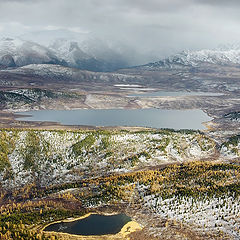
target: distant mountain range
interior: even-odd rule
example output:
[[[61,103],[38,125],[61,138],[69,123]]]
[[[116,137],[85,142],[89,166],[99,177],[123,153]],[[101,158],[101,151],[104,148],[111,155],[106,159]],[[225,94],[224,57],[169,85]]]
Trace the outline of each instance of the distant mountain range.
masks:
[[[64,36],[64,34],[60,32],[54,32],[54,34],[50,34],[48,39],[45,33],[35,36],[36,41],[39,39],[38,43],[31,40],[35,37],[31,35],[15,38],[4,38],[0,39],[0,68],[19,67],[25,66],[31,64],[52,64],[84,70],[99,72],[110,72],[125,68],[129,68],[134,61],[131,61],[129,57],[130,53],[126,53],[126,49],[122,49],[86,34],[70,35],[65,38],[60,36]],[[159,61],[139,66],[137,66],[138,69],[151,70],[156,70],[164,68],[175,69],[189,67],[197,67],[206,64],[229,65],[240,65],[240,45],[232,45],[210,50],[188,51],[184,51]]]
[[[169,68],[173,69],[187,67],[196,67],[208,64],[223,65],[240,65],[240,45],[229,45],[227,46],[223,46],[216,49],[211,50],[205,49],[207,50],[191,51],[183,51],[179,53],[159,61],[139,66],[139,68],[151,70],[157,70],[163,68]]]
[[[52,41],[48,47],[44,46],[32,41],[24,40],[17,38],[4,38],[0,40],[0,64],[1,68],[14,67],[20,67],[32,64],[57,64],[84,70],[104,72],[112,71],[129,66],[127,60],[117,52],[100,42],[96,43],[84,42],[86,41],[79,42],[66,39],[56,39]]]

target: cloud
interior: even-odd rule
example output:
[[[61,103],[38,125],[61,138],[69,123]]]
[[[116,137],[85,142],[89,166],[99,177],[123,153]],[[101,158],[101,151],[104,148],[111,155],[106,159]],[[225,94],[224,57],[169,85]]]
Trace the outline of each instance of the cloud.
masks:
[[[40,1],[42,0],[33,0],[35,1],[31,0],[0,0],[0,3],[18,3],[16,2],[21,3],[29,3],[27,4],[31,3],[35,3]],[[43,0],[41,1],[45,1],[47,0]]]
[[[225,6],[230,7],[234,6],[232,7],[240,6],[240,1],[238,0],[226,0],[228,1],[224,0],[194,0],[192,1],[198,3],[203,4],[210,5],[218,7]]]
[[[0,26],[5,29],[9,28],[9,32],[19,34],[20,31],[24,32],[45,29],[67,29],[77,32],[91,32],[103,39],[109,39],[113,41],[121,41],[140,52],[148,53],[160,58],[161,56],[185,49],[197,49],[215,47],[219,44],[223,43],[240,41],[240,17],[239,13],[240,7],[240,0],[164,0],[118,0],[0,0]],[[19,28],[11,26],[12,22],[19,23]],[[3,35],[4,30],[0,31]]]

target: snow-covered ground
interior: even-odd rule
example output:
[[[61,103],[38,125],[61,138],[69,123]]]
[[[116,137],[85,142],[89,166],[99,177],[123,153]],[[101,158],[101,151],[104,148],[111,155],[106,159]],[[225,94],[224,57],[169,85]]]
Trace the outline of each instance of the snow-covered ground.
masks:
[[[0,130],[0,139],[2,146],[9,143],[8,158],[10,163],[11,177],[7,178],[5,169],[0,174],[1,186],[7,189],[13,187],[20,187],[31,183],[35,180],[42,186],[72,182],[88,177],[97,177],[111,173],[126,173],[136,169],[168,163],[179,163],[204,159],[210,160],[212,156],[216,154],[217,149],[214,141],[203,134],[194,131],[180,132],[168,130],[135,132],[121,131],[73,131],[5,130]],[[240,229],[240,197],[226,193],[216,196],[200,195],[203,197],[192,197],[192,195],[170,195],[166,197],[161,196],[161,191],[149,191],[150,186],[126,181],[124,187],[135,186],[138,193],[137,200],[152,214],[161,218],[176,220],[193,227],[199,231],[212,231],[223,232],[231,236],[235,239],[239,239]],[[227,160],[240,157],[232,148],[240,149],[240,144],[238,140],[227,142],[219,149],[220,158]],[[94,198],[93,201],[86,200],[86,206],[95,207]],[[232,176],[239,173],[233,169],[228,180],[233,180]],[[101,200],[95,204],[100,205],[105,203]],[[127,196],[134,200],[135,196],[131,194]],[[224,175],[228,174],[227,169]]]
[[[183,66],[195,67],[205,63],[206,64],[216,64],[220,65],[229,64],[240,64],[240,46],[235,46],[218,48],[214,49],[206,49],[195,51],[188,51],[190,50],[180,52],[180,53],[173,55],[167,58],[154,63],[150,63],[146,65],[145,66],[145,67],[150,68],[165,67],[176,68]]]
[[[8,155],[14,177],[13,180],[3,180],[4,170],[0,177],[3,185],[8,186],[20,186],[30,181],[37,174],[32,171],[36,170],[40,183],[43,185],[51,183],[58,183],[81,178],[83,173],[90,172],[94,170],[95,174],[111,171],[116,172],[116,169],[125,170],[130,170],[134,167],[156,165],[172,162],[182,162],[190,160],[195,160],[204,159],[213,155],[215,151],[215,143],[210,139],[196,132],[190,133],[171,132],[166,131],[153,133],[153,132],[134,133],[126,132],[120,132],[107,134],[95,132],[91,133],[86,132],[50,131],[6,131],[2,130],[0,134],[6,133],[9,138],[14,142],[14,148]],[[73,149],[74,144],[81,142],[85,137],[91,135],[95,138],[91,146],[81,148],[77,154]],[[26,166],[26,159],[30,158],[34,166]]]
[[[234,198],[230,196],[214,197],[212,198],[198,199],[190,197],[173,197],[169,199],[163,199],[155,195],[152,195],[144,197],[144,206],[148,208],[151,212],[165,219],[174,219],[179,221],[185,224],[192,226],[200,231],[221,231],[231,236],[235,239],[240,239],[240,197]]]

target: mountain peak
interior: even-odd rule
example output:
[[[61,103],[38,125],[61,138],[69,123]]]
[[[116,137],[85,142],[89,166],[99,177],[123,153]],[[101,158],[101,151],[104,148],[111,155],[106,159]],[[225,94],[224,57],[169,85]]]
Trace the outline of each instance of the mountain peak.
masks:
[[[7,67],[13,67],[18,66],[16,67],[27,65],[31,63],[60,63],[57,58],[53,51],[52,51],[45,47],[37,43],[30,41],[23,40],[19,38],[2,38],[0,41],[0,65]]]
[[[160,60],[160,61],[143,65],[144,68],[152,69],[161,68],[168,68],[195,67],[199,66],[203,64],[207,64],[230,65],[240,65],[240,45],[234,44],[236,45],[227,45],[214,49],[207,49],[199,50],[195,51],[185,50],[181,52],[164,59]]]

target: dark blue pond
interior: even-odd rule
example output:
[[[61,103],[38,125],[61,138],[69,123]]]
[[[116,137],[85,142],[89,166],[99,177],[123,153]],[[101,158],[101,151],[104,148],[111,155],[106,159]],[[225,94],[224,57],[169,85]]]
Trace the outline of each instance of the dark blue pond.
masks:
[[[49,231],[60,232],[78,235],[98,235],[115,234],[121,231],[122,227],[132,219],[124,214],[120,214],[108,216],[95,214],[93,214],[89,216],[89,217],[71,222],[66,222],[56,223],[48,226],[43,230],[45,231]]]

